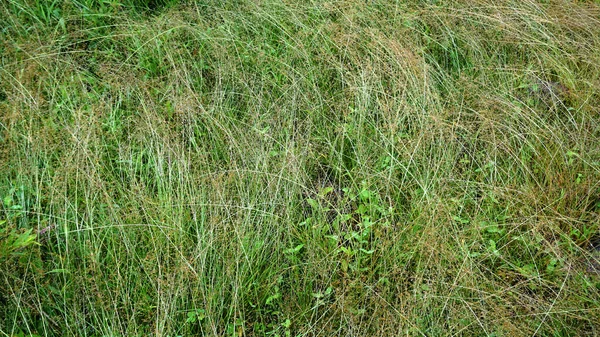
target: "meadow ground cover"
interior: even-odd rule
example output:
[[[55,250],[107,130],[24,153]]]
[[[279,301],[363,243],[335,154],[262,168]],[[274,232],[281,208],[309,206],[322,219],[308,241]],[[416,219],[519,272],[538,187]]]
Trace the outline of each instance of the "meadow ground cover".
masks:
[[[4,0],[0,7],[0,336],[597,336],[600,332],[600,8],[598,1],[391,1],[346,1]]]

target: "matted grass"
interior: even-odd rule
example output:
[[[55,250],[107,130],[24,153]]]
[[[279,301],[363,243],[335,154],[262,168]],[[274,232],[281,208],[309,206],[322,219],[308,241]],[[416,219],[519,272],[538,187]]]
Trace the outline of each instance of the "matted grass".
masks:
[[[592,1],[268,1],[74,1],[10,0],[0,2],[0,229],[0,335],[13,336],[581,336],[600,334],[600,155],[600,6]]]

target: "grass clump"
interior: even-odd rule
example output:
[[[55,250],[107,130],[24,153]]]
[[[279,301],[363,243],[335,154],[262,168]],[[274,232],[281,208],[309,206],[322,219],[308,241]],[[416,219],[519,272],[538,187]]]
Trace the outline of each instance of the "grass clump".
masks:
[[[600,52],[600,8],[594,2],[476,1],[425,1],[405,3],[390,1],[232,1],[55,1],[8,0],[0,8],[0,140],[0,333],[9,336],[192,336],[450,335],[581,336],[599,334],[600,275],[598,248],[600,201]]]

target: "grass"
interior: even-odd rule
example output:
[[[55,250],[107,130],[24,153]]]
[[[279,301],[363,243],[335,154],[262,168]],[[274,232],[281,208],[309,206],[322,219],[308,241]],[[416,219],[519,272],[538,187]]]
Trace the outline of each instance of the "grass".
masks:
[[[256,1],[10,0],[0,3],[0,143],[0,336],[400,336],[594,336],[600,334],[600,258],[592,247],[600,231],[600,8],[597,1],[368,1]]]

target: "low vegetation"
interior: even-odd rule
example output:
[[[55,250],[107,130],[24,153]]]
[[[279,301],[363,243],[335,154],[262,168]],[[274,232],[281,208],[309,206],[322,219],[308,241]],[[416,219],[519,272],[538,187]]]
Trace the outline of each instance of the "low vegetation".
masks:
[[[0,312],[0,336],[600,336],[600,7],[597,1],[390,1],[343,1],[9,0],[0,2]]]

